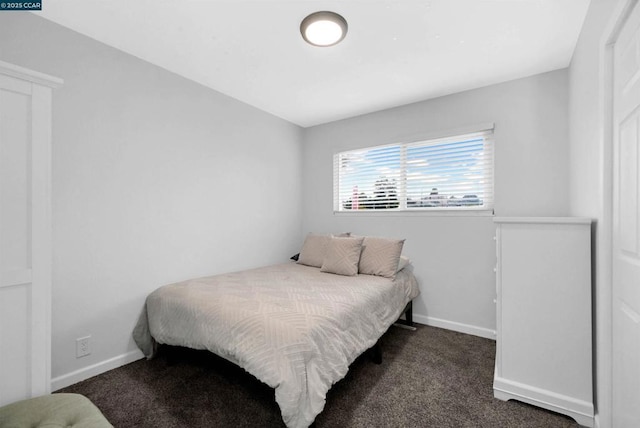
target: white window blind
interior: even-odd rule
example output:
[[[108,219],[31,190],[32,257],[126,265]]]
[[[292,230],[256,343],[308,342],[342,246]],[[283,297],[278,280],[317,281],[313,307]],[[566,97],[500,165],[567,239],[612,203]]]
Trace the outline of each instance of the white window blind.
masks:
[[[373,147],[334,154],[334,211],[379,210],[492,210],[494,197],[494,176],[493,172],[494,158],[493,130],[474,133],[445,138]]]

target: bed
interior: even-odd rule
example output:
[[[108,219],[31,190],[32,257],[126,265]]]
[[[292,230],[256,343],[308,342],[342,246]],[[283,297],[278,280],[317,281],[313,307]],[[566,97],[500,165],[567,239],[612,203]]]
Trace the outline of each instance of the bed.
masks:
[[[134,332],[134,340],[149,359],[156,353],[159,344],[163,344],[208,350],[238,365],[275,390],[275,397],[287,428],[309,427],[324,407],[326,394],[333,384],[345,376],[351,363],[360,355],[377,344],[378,340],[401,315],[420,292],[410,266],[396,272],[390,277],[368,274],[346,275],[329,273],[321,267],[290,262],[238,272],[189,280],[161,287],[147,297],[145,306]]]

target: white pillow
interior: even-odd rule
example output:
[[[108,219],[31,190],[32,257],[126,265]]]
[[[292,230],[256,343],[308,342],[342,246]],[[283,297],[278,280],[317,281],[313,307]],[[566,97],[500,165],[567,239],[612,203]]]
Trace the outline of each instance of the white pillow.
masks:
[[[399,259],[399,261],[396,273],[400,271],[410,264],[412,262],[411,261],[408,257],[401,255]]]

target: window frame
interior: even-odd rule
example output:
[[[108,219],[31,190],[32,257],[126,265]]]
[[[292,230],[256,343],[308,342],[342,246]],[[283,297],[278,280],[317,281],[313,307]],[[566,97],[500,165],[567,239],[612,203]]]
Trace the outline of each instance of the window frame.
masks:
[[[333,159],[333,215],[386,216],[424,215],[433,216],[493,216],[495,207],[495,142],[494,123],[475,127],[427,136],[408,138],[401,142],[381,144],[372,146],[334,152]],[[491,176],[488,193],[490,197],[489,203],[471,206],[432,206],[408,207],[407,188],[407,148],[440,144],[450,141],[461,141],[474,137],[483,137],[483,144],[489,144],[490,160],[487,168],[490,172]],[[400,170],[397,188],[398,207],[394,208],[370,209],[343,209],[343,203],[340,199],[340,174],[339,170],[340,156],[345,154],[383,149],[396,146],[400,147]],[[482,153],[487,153],[486,147]]]

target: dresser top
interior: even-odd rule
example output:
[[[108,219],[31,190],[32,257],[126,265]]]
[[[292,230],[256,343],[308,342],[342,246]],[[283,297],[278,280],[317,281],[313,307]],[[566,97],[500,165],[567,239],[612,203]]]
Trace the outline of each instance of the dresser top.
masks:
[[[494,217],[493,220],[496,223],[517,223],[522,224],[526,223],[531,224],[591,224],[594,219],[583,217]]]

